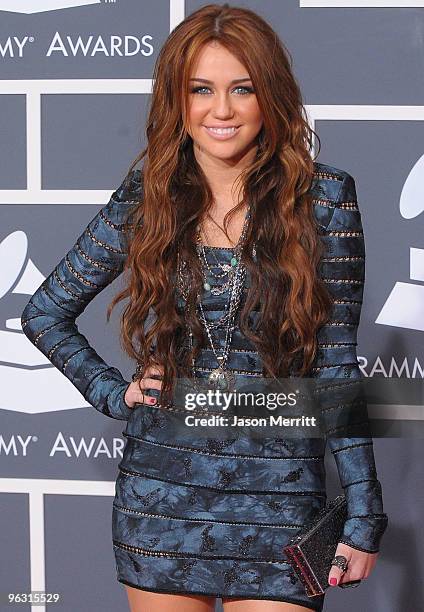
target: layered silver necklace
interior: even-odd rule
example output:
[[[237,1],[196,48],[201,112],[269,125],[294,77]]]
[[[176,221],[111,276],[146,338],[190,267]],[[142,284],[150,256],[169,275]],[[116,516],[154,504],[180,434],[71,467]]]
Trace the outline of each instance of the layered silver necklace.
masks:
[[[235,327],[234,321],[241,301],[246,275],[246,269],[242,261],[242,254],[246,238],[247,230],[251,215],[249,206],[247,210],[241,235],[237,244],[234,248],[230,264],[217,261],[213,254],[216,265],[222,272],[216,273],[212,270],[206,256],[204,247],[200,240],[200,227],[197,228],[197,236],[196,251],[202,264],[203,282],[203,289],[216,296],[221,295],[226,291],[230,293],[223,315],[214,321],[208,321],[205,316],[201,300],[201,294],[197,294],[197,307],[199,311],[199,318],[206,331],[210,344],[218,365],[208,376],[208,382],[213,388],[232,392],[235,388],[235,375],[227,366],[232,338]],[[178,276],[178,288],[186,301],[188,297],[186,269],[188,264],[181,258],[178,250],[178,260],[177,264]],[[226,324],[225,344],[221,355],[218,354],[212,339],[211,330],[218,328]],[[219,285],[210,286],[208,273],[216,280],[226,279]],[[193,333],[189,326],[190,347],[193,348]],[[193,374],[195,373],[194,362],[193,358],[192,363]],[[256,254],[254,245],[252,254]]]

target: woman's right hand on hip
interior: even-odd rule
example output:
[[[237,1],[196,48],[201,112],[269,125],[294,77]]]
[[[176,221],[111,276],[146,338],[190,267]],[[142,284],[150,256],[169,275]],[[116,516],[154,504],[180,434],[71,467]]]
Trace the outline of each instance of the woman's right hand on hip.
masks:
[[[163,369],[156,366],[149,366],[146,371],[142,379],[131,382],[126,391],[124,397],[125,402],[129,408],[134,408],[136,404],[144,403],[153,405],[156,404],[156,398],[143,393],[143,389],[156,389],[160,390],[162,386],[162,382],[163,381],[148,377],[152,375],[163,375]]]

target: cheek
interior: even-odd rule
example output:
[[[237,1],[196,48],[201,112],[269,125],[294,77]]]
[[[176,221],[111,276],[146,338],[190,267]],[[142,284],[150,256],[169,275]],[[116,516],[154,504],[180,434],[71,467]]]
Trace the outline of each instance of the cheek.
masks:
[[[243,110],[243,116],[248,123],[252,123],[258,124],[262,122],[262,114],[259,106],[256,101],[252,101],[252,103],[246,106]]]
[[[194,123],[194,127],[197,127],[199,123],[202,123],[204,116],[207,111],[206,105],[201,102],[196,102],[191,105],[189,112],[189,116],[190,122]]]
[[[262,123],[263,119],[262,113],[258,105],[255,105],[255,107],[252,111],[252,116],[254,121],[258,123]]]

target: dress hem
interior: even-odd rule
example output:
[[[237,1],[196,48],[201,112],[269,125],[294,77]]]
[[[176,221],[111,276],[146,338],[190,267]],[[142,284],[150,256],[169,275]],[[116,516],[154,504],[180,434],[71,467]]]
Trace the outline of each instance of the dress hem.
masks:
[[[175,591],[150,587],[143,587],[130,582],[122,578],[117,578],[118,582],[131,587],[141,590],[164,594],[179,595],[196,595],[214,597],[229,599],[263,600],[284,602],[298,605],[308,609],[320,612],[322,607],[311,606],[305,605],[305,601],[287,597],[264,597],[252,595],[246,596],[245,594],[235,595],[224,595],[217,593],[198,591],[191,590]]]

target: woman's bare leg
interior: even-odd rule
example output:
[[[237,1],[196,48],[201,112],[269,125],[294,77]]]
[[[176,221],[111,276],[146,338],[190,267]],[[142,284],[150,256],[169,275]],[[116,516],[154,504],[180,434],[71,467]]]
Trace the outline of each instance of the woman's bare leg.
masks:
[[[131,612],[214,612],[215,608],[215,598],[211,597],[194,595],[183,595],[165,594],[147,591],[125,585]]]
[[[267,600],[232,599],[223,598],[223,606],[224,612],[310,612],[310,608],[294,604],[283,602]]]

